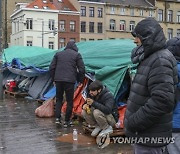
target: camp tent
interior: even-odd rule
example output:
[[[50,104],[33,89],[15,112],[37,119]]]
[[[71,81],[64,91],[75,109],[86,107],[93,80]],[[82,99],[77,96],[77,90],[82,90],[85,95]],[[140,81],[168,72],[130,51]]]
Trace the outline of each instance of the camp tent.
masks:
[[[119,39],[115,40],[107,40],[93,41],[81,42],[77,43],[77,45],[82,56],[85,64],[86,70],[86,72],[94,72],[95,74],[96,79],[98,79],[102,81],[110,90],[114,95],[116,95],[121,85],[125,75],[128,69],[132,67],[132,65],[130,57],[132,49],[135,47],[133,40],[127,39]],[[22,65],[22,66],[26,67],[30,65],[40,69],[48,70],[49,65],[54,55],[57,51],[52,50],[38,47],[25,47],[16,46],[8,48],[4,52],[3,57],[3,61],[6,62],[11,63],[11,62],[15,57]],[[60,49],[61,52],[64,49]]]

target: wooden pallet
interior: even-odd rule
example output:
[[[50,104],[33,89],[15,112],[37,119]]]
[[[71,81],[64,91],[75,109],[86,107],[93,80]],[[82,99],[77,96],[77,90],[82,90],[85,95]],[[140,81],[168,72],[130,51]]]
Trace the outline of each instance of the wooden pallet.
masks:
[[[37,99],[36,100],[37,102],[42,104],[45,100]]]
[[[4,90],[4,94],[9,95],[9,96],[17,98],[18,97],[24,97],[28,95],[27,93],[17,92],[13,92],[6,90]]]
[[[117,129],[114,129],[112,134],[110,134],[110,137],[120,136],[124,136],[125,134],[123,129],[121,128]],[[83,127],[84,133],[91,133],[92,132],[94,128],[89,128],[87,125],[83,124]]]

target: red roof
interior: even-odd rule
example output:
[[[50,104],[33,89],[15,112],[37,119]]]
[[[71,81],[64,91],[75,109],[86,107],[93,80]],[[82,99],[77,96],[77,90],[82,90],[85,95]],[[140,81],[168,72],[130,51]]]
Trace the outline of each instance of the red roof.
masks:
[[[35,1],[27,5],[26,8],[31,8],[44,9],[57,10],[57,9],[53,3],[54,2],[50,2],[50,0],[35,0]]]

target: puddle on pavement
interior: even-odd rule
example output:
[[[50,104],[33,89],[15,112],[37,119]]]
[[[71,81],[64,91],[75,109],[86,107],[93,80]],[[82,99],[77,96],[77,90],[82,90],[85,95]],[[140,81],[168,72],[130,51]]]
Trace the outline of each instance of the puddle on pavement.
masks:
[[[65,134],[55,139],[58,141],[63,142],[70,143],[74,144],[74,143],[78,145],[87,146],[93,145],[97,143],[96,142],[95,138],[93,138],[93,137],[81,134],[78,134],[78,140],[76,141],[73,140],[73,134],[72,133],[66,134]]]

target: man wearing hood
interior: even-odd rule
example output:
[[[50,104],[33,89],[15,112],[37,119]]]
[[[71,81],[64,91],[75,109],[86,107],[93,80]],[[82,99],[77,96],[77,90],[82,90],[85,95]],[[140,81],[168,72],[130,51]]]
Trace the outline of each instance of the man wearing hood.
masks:
[[[167,146],[169,154],[179,154],[180,152],[180,121],[180,84],[179,82],[177,86],[176,97],[176,104],[174,108],[173,117],[173,122],[172,120],[173,126],[173,133],[172,135],[175,139],[174,143],[172,143]],[[180,80],[180,63],[179,65],[180,57],[180,38],[178,37],[174,37],[167,41],[167,42],[166,46],[169,51],[174,55],[178,63],[178,76]]]
[[[167,143],[175,141],[171,138],[172,136],[172,116],[173,110],[175,103],[175,95],[176,85],[178,81],[177,69],[176,60],[173,55],[169,50],[165,49],[166,40],[164,35],[163,30],[160,25],[155,19],[151,18],[146,18],[138,23],[134,30],[131,34],[135,37],[134,41],[138,46],[134,49],[133,49],[131,58],[133,63],[137,65],[137,72],[135,76],[131,86],[130,93],[127,103],[127,108],[124,121],[126,135],[132,139],[131,142],[134,143],[134,150],[135,154],[145,153],[150,154],[160,154],[165,153]]]
[[[56,123],[61,123],[61,111],[64,91],[66,97],[67,103],[67,107],[65,116],[65,120],[64,127],[68,127],[70,124],[70,118],[72,114],[73,103],[74,89],[74,85],[77,80],[82,84],[84,79],[85,73],[85,68],[83,60],[80,53],[78,53],[78,49],[74,41],[68,41],[67,45],[63,51],[60,51],[56,53],[51,63],[49,68],[52,79],[55,82],[56,86],[56,105],[55,110],[56,110],[55,114],[56,118]]]

